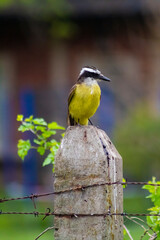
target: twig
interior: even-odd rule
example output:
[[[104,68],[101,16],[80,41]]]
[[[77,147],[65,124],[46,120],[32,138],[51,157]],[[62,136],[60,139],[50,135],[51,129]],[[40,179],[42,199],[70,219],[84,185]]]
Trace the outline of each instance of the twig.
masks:
[[[143,228],[143,229],[146,235],[147,234],[149,234],[147,235],[151,237],[152,235],[148,233],[149,229],[147,229],[141,224],[137,221],[135,220],[131,217],[126,216],[126,218],[132,221],[138,225],[142,228]],[[139,220],[139,219],[138,218],[138,220]]]
[[[123,226],[127,233],[130,239],[133,240],[133,239],[129,231],[125,225],[123,225]]]
[[[136,219],[142,222],[146,225],[148,226],[148,231],[147,229],[145,233],[144,231],[144,235],[142,236],[141,237],[142,240],[143,238],[150,229],[153,233],[153,236],[152,234],[149,240],[153,240],[157,238],[157,234],[153,229],[152,227],[148,225],[145,221],[137,217],[131,217],[131,219]]]
[[[155,240],[157,238],[157,234],[155,232],[150,238],[149,240]]]
[[[140,240],[144,240],[143,239],[145,236],[147,234],[152,237],[152,235],[149,235],[148,232],[149,228],[148,230],[144,231],[145,232],[141,235]]]
[[[46,229],[35,238],[35,240],[39,239],[39,238],[49,230],[55,229],[55,227],[51,226],[53,227],[49,227]]]
[[[150,230],[154,233],[155,233],[152,227],[149,226],[143,219],[136,217],[131,217],[131,219],[136,219],[142,222],[146,225],[147,225]]]

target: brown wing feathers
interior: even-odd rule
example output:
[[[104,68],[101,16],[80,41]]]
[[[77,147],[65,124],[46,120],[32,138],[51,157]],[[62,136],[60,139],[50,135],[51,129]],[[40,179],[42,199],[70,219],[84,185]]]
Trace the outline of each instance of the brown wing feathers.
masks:
[[[77,124],[73,117],[70,115],[69,110],[69,106],[74,96],[76,87],[76,83],[71,89],[69,94],[68,101],[68,113],[67,122],[69,126],[72,126],[77,125]]]

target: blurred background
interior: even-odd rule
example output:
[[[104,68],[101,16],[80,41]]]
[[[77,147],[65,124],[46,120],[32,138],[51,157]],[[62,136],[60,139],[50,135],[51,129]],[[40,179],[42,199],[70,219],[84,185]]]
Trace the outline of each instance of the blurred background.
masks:
[[[105,75],[111,79],[112,83],[101,83],[102,95],[100,108],[92,119],[93,123],[106,131],[122,156],[124,164],[124,178],[135,181],[146,181],[151,180],[152,176],[159,178],[160,158],[160,4],[159,0],[151,1],[117,0],[113,1],[109,0],[87,0],[83,1],[75,0],[48,0],[44,1],[32,0],[0,0],[0,7],[0,185],[1,195],[18,196],[35,192],[43,192],[52,191],[53,183],[52,165],[42,168],[43,159],[33,152],[22,162],[17,155],[17,142],[22,136],[17,132],[18,125],[16,118],[17,114],[23,114],[26,118],[30,115],[43,118],[49,122],[56,121],[61,125],[66,126],[67,106],[67,99],[70,88],[76,81],[82,66],[95,66]],[[131,206],[130,202],[134,199],[141,198],[143,194],[140,188],[131,187],[125,195],[126,207]],[[140,207],[146,207],[150,203],[142,203]],[[22,239],[17,237],[14,239]]]

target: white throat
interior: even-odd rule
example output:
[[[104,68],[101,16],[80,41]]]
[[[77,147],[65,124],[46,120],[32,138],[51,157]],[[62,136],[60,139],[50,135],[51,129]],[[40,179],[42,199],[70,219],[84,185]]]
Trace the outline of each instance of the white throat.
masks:
[[[84,79],[84,83],[88,85],[98,84],[97,83],[97,81],[95,79],[88,77]]]

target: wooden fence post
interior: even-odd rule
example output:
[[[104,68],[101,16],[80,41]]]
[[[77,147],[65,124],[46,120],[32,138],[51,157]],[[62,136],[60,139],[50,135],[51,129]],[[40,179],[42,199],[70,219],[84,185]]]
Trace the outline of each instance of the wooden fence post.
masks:
[[[107,185],[91,187],[80,190],[73,191],[60,194],[54,196],[54,212],[57,214],[67,214],[74,213],[75,217],[55,216],[54,221],[55,229],[54,236],[55,240],[123,240],[123,217],[118,215],[114,216],[93,216],[93,214],[118,213],[123,213],[123,190],[122,185],[118,184],[114,185]],[[75,127],[68,127],[68,128],[57,153],[55,161],[55,178],[54,187],[55,191],[60,191],[74,187],[90,185],[98,183],[122,181],[122,159],[117,151],[104,131],[93,126],[77,126]],[[77,214],[91,214],[92,216],[76,216]]]

